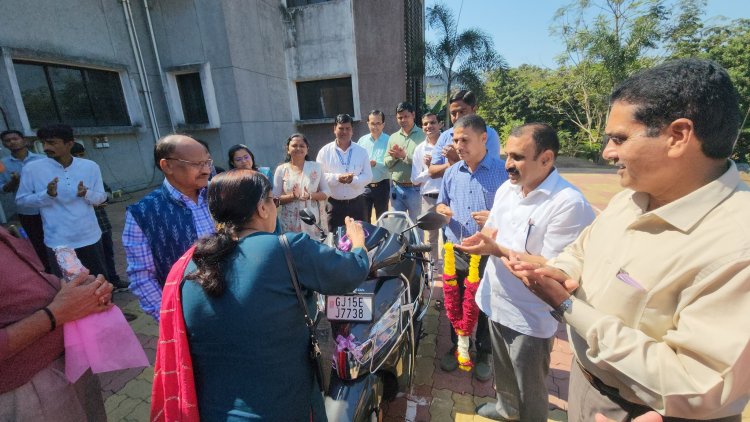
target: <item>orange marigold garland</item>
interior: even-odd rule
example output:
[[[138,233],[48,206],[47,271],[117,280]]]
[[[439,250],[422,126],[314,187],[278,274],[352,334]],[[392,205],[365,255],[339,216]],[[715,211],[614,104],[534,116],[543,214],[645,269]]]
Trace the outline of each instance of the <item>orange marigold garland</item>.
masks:
[[[469,352],[469,338],[478,320],[479,310],[474,298],[479,284],[479,271],[480,255],[470,255],[469,269],[468,274],[464,282],[465,287],[463,297],[461,296],[456,278],[454,247],[452,243],[446,242],[444,246],[445,252],[443,278],[444,302],[447,315],[458,337],[458,342],[456,354],[460,369],[469,371],[473,366]]]

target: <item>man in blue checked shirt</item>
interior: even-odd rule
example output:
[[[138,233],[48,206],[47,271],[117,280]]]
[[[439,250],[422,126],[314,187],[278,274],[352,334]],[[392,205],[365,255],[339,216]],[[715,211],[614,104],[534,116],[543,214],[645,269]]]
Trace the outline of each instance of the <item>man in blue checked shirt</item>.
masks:
[[[486,123],[480,116],[473,114],[459,118],[454,124],[453,141],[460,160],[445,171],[440,192],[438,197],[436,211],[447,217],[448,223],[445,229],[447,240],[456,244],[461,244],[462,240],[479,231],[487,220],[497,190],[508,178],[504,161],[493,154],[489,154],[486,146],[487,140]],[[474,375],[479,381],[486,381],[491,377],[492,371],[489,361],[491,354],[491,345],[486,314],[480,313],[477,328],[476,342],[477,356]],[[456,277],[463,295],[463,282],[468,272],[468,255],[455,249],[456,267]],[[454,346],[441,360],[441,368],[445,371],[454,371],[458,365],[455,355],[457,340],[455,332],[451,329],[451,339]],[[479,273],[483,275],[487,257],[481,257]]]
[[[154,161],[165,177],[163,184],[138,202],[128,207],[122,239],[127,261],[127,272],[130,282],[130,289],[137,296],[144,311],[159,321],[162,291],[165,280],[172,266],[198,238],[215,232],[214,223],[210,215],[206,198],[206,190],[213,163],[206,147],[190,137],[181,135],[168,135],[157,142],[154,152]]]

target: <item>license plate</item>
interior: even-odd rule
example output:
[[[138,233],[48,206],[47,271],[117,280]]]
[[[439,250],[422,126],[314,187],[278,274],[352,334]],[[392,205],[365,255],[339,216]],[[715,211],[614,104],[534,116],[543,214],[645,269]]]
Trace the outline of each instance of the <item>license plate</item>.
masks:
[[[373,297],[369,295],[352,295],[342,296],[328,295],[326,301],[326,315],[328,320],[359,321],[372,321],[372,315]]]

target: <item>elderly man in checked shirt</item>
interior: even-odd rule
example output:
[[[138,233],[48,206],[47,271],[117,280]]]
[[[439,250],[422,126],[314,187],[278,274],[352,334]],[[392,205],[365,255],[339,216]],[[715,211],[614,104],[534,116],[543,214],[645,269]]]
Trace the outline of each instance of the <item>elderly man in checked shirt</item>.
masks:
[[[206,197],[206,188],[211,170],[212,161],[206,148],[192,138],[181,135],[168,135],[157,142],[154,153],[155,162],[165,175],[163,184],[137,203],[128,207],[122,239],[127,259],[127,273],[130,280],[130,289],[137,296],[144,311],[159,321],[163,284],[172,265],[198,238],[215,232],[214,224],[209,212]]]
[[[457,162],[445,171],[441,188],[437,202],[436,211],[446,216],[449,220],[445,230],[447,240],[456,244],[461,244],[462,240],[478,232],[487,220],[496,192],[502,183],[508,179],[504,161],[487,150],[486,122],[479,115],[472,114],[459,118],[454,125],[453,141],[461,161]],[[491,353],[487,316],[480,313],[477,328],[476,341],[477,357],[474,375],[479,381],[487,381],[493,374],[488,360]],[[468,255],[456,250],[456,277],[463,295],[463,281],[468,272]],[[441,360],[440,368],[447,372],[455,370],[458,364],[454,353],[458,338],[452,329],[451,338],[454,346]],[[478,273],[483,274],[487,258],[482,256]]]

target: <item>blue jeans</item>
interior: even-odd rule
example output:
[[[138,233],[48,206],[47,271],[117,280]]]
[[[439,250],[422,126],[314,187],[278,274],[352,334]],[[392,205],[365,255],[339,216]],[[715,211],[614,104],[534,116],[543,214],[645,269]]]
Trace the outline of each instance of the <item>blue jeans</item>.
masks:
[[[394,182],[391,189],[391,209],[395,211],[403,211],[407,212],[412,221],[416,221],[417,217],[421,214],[421,196],[419,190],[419,186],[402,186]]]

